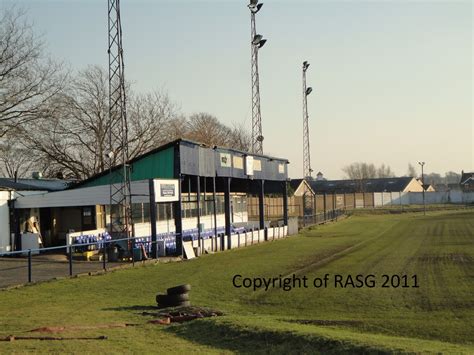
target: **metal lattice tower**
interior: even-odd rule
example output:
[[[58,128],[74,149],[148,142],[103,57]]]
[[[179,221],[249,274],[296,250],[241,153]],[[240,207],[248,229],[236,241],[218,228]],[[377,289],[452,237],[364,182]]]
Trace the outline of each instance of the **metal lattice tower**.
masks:
[[[258,0],[250,0],[249,8],[251,13],[251,69],[252,91],[252,153],[263,154],[263,140],[261,116],[260,99],[259,79],[258,62],[258,54],[259,48],[263,47],[263,46],[267,40],[260,35],[256,33],[256,25],[255,21],[256,13],[260,10],[264,3],[258,3]]]
[[[308,119],[309,117],[308,112],[307,101],[307,97],[312,91],[312,87],[307,87],[306,80],[306,72],[309,66],[309,64],[306,60],[303,64],[303,68],[302,72],[303,82],[303,171],[304,169],[303,175],[305,179],[312,179],[312,172],[310,156],[309,126]]]
[[[108,124],[109,134],[110,192],[111,222],[111,232],[119,234],[123,237],[130,237],[132,230],[130,170],[128,164],[129,159],[128,144],[128,130],[126,110],[126,102],[124,72],[123,50],[122,45],[122,31],[120,15],[120,0],[108,0],[108,46],[109,68],[109,122]],[[115,218],[112,220],[112,207],[116,205]],[[116,175],[112,173],[112,168],[116,165],[120,167],[116,171]]]

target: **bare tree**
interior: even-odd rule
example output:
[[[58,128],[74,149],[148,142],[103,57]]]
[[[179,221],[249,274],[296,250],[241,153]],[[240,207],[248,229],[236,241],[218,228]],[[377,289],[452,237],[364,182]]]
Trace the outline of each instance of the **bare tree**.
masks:
[[[207,113],[198,113],[190,115],[186,123],[186,138],[212,146],[216,145],[219,146],[229,146],[232,131],[231,129],[219,122],[217,118]]]
[[[434,173],[426,174],[425,172],[424,179],[424,183],[427,184],[431,184],[433,185],[440,184],[444,183],[444,180],[440,173]]]
[[[360,162],[356,162],[346,166],[342,169],[345,174],[346,178],[354,180],[364,180],[374,178],[385,178],[394,177],[395,175],[389,166],[382,164],[378,167],[371,163]]]
[[[172,122],[177,119],[178,108],[170,99],[166,94],[154,91],[150,93],[136,95],[132,93],[129,97],[128,113],[129,129],[129,146],[130,158],[133,158],[143,153],[159,146],[169,141],[169,132]]]
[[[374,164],[370,164],[362,162],[356,162],[346,166],[342,169],[348,179],[357,180],[365,180],[371,178],[377,178],[377,170]]]
[[[34,158],[29,150],[21,144],[18,133],[14,131],[9,131],[0,141],[0,176],[13,178],[15,177],[27,177],[28,175],[39,167],[34,160]]]
[[[246,151],[246,152],[250,151],[252,141],[250,132],[245,128],[243,124],[234,124],[231,134],[230,140],[230,147],[239,150]]]
[[[173,139],[184,138],[192,140],[212,146],[219,146],[231,148],[244,151],[249,151],[251,144],[251,139],[250,134],[243,125],[234,124],[232,128],[222,123],[214,116],[208,113],[201,112],[193,114],[187,118],[181,117],[171,121],[167,127],[168,137]]]
[[[394,177],[395,175],[389,166],[383,164],[377,168],[374,164],[370,163],[361,162],[357,162],[346,166],[342,169],[345,174],[345,177],[352,180],[356,180],[358,184],[358,189],[363,192],[365,189],[366,184],[365,183],[367,179],[379,178],[383,178]]]
[[[108,165],[106,158],[109,148],[110,127],[108,109],[108,81],[106,72],[98,66],[91,66],[79,73],[64,92],[56,97],[47,114],[41,117],[41,130],[37,130],[34,126],[30,125],[28,134],[25,134],[29,146],[44,162],[47,167],[47,176],[55,176],[60,172],[65,178],[83,179],[105,170]],[[143,95],[136,95],[129,92],[128,119],[129,130],[128,141],[131,158],[141,154],[162,144],[161,133],[168,120],[175,116],[174,107],[166,95],[155,93]],[[120,129],[119,125],[112,125],[113,129]],[[117,157],[121,152],[115,152]]]
[[[445,182],[446,184],[450,184],[459,183],[459,182],[461,179],[461,174],[451,171],[445,173]]]
[[[408,164],[407,175],[405,176],[412,177],[416,177],[418,175],[414,166],[410,163]]]
[[[61,66],[45,56],[42,41],[35,35],[31,26],[26,19],[25,12],[14,8],[4,11],[0,21],[0,137],[4,136],[8,131],[15,129],[26,123],[36,119],[45,110],[45,106],[61,89],[66,76],[61,70]]]
[[[388,178],[396,176],[389,166],[387,166],[384,164],[381,165],[381,166],[377,168],[377,177],[380,178]]]
[[[164,132],[163,139],[168,142],[175,140],[179,138],[184,138],[190,136],[188,131],[187,118],[181,115],[172,119],[166,123],[166,128]]]

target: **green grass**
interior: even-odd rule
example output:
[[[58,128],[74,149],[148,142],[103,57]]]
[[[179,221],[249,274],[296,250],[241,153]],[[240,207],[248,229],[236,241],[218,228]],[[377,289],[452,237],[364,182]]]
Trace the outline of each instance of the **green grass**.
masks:
[[[153,352],[285,352],[311,353],[318,352],[425,352],[474,353],[474,261],[474,210],[406,214],[394,215],[357,215],[335,223],[303,231],[299,236],[212,255],[185,262],[151,265],[94,276],[56,281],[0,292],[0,336],[15,335],[32,335],[28,330],[44,326],[104,324],[121,322],[140,323],[136,327],[82,331],[83,336],[107,335],[110,339],[102,341],[36,341],[0,342],[0,352]],[[381,274],[418,275],[419,288],[381,288],[380,283],[374,288],[314,288],[286,290],[253,291],[232,286],[232,277],[236,274],[252,277],[275,277],[294,274],[312,279],[329,274],[376,274],[379,282]],[[183,283],[192,283],[191,299],[194,305],[207,306],[224,311],[226,316],[195,321],[180,325],[164,326],[145,324],[148,319],[140,314],[154,304],[154,296],[168,287]],[[76,336],[78,332],[65,332],[61,336]]]

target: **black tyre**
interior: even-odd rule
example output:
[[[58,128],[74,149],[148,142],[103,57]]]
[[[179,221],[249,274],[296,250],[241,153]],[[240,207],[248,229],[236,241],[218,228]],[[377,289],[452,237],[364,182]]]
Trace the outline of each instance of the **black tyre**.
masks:
[[[189,284],[185,284],[170,288],[167,289],[167,294],[169,295],[184,294],[190,291],[191,289],[191,285]]]
[[[159,304],[174,306],[182,302],[189,301],[189,295],[187,294],[166,295],[159,294],[156,297],[156,302]]]
[[[175,304],[162,303],[158,303],[158,307],[161,308],[181,307],[189,307],[191,306],[191,302],[189,301],[182,301],[184,302],[173,303]]]
[[[158,294],[156,297],[156,302],[159,304],[163,304],[168,302],[168,295]]]
[[[187,301],[189,301],[189,294],[185,293],[181,293],[183,294],[175,294],[167,295],[168,297],[168,303],[177,303]]]

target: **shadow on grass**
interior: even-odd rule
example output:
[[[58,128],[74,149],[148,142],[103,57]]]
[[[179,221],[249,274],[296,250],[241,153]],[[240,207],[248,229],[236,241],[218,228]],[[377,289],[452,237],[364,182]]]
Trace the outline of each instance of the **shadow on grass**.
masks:
[[[162,329],[165,331],[192,342],[208,346],[219,349],[245,353],[318,353],[322,352],[327,353],[337,353],[366,354],[371,353],[384,354],[389,353],[388,351],[323,337],[322,336],[301,334],[290,331],[279,331],[275,330],[261,329],[254,327],[242,326],[226,321],[218,322],[214,319],[204,319],[202,320],[197,320],[177,325],[173,325]]]
[[[134,305],[132,306],[127,306],[117,307],[105,308],[102,310],[109,311],[143,311],[156,310],[160,309],[156,306],[144,305]]]

